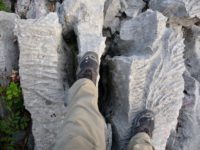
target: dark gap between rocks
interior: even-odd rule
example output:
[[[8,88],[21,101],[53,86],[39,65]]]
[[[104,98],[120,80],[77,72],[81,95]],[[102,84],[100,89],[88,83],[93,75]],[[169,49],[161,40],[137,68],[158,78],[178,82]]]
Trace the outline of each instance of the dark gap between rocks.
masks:
[[[106,39],[106,46],[104,55],[101,58],[100,70],[99,75],[100,73],[99,88],[98,86],[99,92],[99,99],[98,101],[99,109],[101,113],[104,117],[107,123],[111,124],[112,128],[112,140],[111,138],[112,144],[112,148],[110,149],[115,149],[115,147],[113,147],[117,145],[117,135],[115,130],[116,130],[112,125],[112,117],[113,111],[112,109],[113,103],[111,100],[112,87],[111,88],[112,83],[110,83],[112,76],[109,71],[111,66],[110,67],[108,58],[111,58],[115,56],[120,56],[122,52],[117,49],[116,48],[116,37],[120,35],[119,34],[117,31],[116,33]],[[104,30],[106,30],[105,28]]]
[[[78,63],[78,59],[77,57],[79,52],[78,48],[77,37],[74,31],[73,30],[71,31],[66,34],[63,33],[63,47],[66,54],[66,59],[68,59],[64,62],[66,62],[66,71],[65,71],[67,74],[67,81],[69,85],[70,88],[72,85],[76,80],[76,71]]]

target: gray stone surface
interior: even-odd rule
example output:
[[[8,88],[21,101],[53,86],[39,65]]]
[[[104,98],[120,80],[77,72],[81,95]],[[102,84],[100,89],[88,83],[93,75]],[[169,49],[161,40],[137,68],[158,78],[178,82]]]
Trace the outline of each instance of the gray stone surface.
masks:
[[[18,39],[20,50],[20,59],[19,64],[20,70],[19,70],[21,82],[21,86],[23,91],[24,99],[24,103],[27,110],[31,113],[32,121],[32,130],[35,142],[35,148],[39,150],[49,150],[53,145],[56,139],[57,130],[61,127],[66,109],[64,105],[65,94],[64,87],[66,74],[65,69],[65,64],[64,62],[68,59],[62,47],[62,36],[61,32],[62,30],[58,17],[56,13],[50,13],[45,17],[35,20],[31,19],[27,20],[17,20],[16,33]],[[66,91],[68,88],[66,85]]]
[[[165,17],[157,12],[148,11],[145,18],[143,14],[134,19],[133,19],[131,24],[128,19],[129,26],[126,27],[127,33],[130,32],[130,34],[120,35],[126,40],[139,41],[144,45],[137,51],[133,51],[132,56],[118,56],[108,59],[110,76],[111,76],[109,83],[111,91],[110,96],[112,103],[112,123],[114,126],[116,140],[118,144],[114,149],[123,149],[126,144],[127,137],[130,136],[130,130],[133,119],[137,113],[145,109],[145,108],[153,110],[156,115],[155,130],[153,136],[153,142],[156,150],[164,150],[166,145],[167,140],[172,130],[176,129],[177,119],[182,102],[184,85],[184,81],[182,75],[185,70],[183,57],[184,47],[182,33],[180,28],[174,29],[167,28],[163,25],[166,21]],[[151,49],[152,53],[143,53],[148,46]],[[152,29],[152,37],[144,33]],[[141,18],[138,24],[136,24],[140,16]],[[134,35],[132,33],[134,27],[134,33],[139,33]],[[141,28],[141,23],[145,27]],[[159,29],[160,32],[155,32]]]
[[[120,0],[108,0],[105,2],[104,13],[104,28],[108,28],[111,30],[111,34],[113,34],[117,31],[119,32],[120,21],[122,17],[129,17],[133,18],[137,16],[141,13],[143,8],[145,7],[145,3],[141,0],[130,0],[126,1]],[[127,16],[122,16],[125,15]]]
[[[156,10],[162,12],[165,16],[170,17],[175,17],[182,18],[190,16],[188,17],[200,17],[200,1],[198,0],[151,0],[149,4],[150,8],[154,10]]]
[[[26,16],[28,18],[33,18],[31,19],[39,18],[48,14],[49,10],[48,12],[47,4],[47,0],[32,0],[29,6],[29,9]]]
[[[142,0],[128,0],[126,1],[127,5],[126,3],[127,6],[124,11],[125,11],[126,15],[129,17],[135,17],[140,14],[145,6],[145,2]]]
[[[29,9],[30,3],[31,5],[31,0],[17,0],[17,2],[15,10],[18,15],[23,18],[26,18],[27,13]]]
[[[200,36],[200,28],[195,26],[191,29],[187,29],[185,32],[185,43],[186,45],[184,57],[187,70],[184,75],[185,87],[184,91],[185,95],[183,99],[183,104],[180,113],[178,121],[178,125],[177,132],[174,132],[171,136],[168,143],[168,147],[171,149],[176,150],[186,150],[190,149],[195,150],[199,150],[200,148],[199,144],[200,138],[200,134],[199,130],[200,126],[200,110],[200,105],[199,101],[200,97],[200,70],[198,66],[200,65],[200,56],[199,58],[200,50],[200,40],[199,42]]]
[[[200,18],[200,1],[198,0],[180,0],[183,1],[185,4],[185,6],[188,13],[190,17],[195,17],[195,16]]]
[[[164,150],[166,145],[169,150],[199,150],[200,108],[199,102],[200,92],[200,71],[199,67],[200,63],[200,30],[199,26],[200,8],[200,0],[194,0],[94,0],[64,0],[62,4],[58,2],[55,7],[57,13],[49,13],[50,9],[47,0],[18,0],[16,6],[16,13],[22,18],[28,18],[28,20],[17,20],[16,29],[16,33],[20,49],[20,59],[19,63],[21,80],[26,109],[30,111],[33,121],[33,134],[35,139],[36,149],[43,150],[51,149],[56,139],[57,130],[61,127],[66,110],[64,103],[68,88],[67,80],[72,81],[74,68],[70,53],[68,48],[64,49],[65,45],[62,36],[67,36],[73,29],[76,33],[79,51],[79,57],[88,51],[94,51],[98,53],[100,58],[104,52],[106,38],[102,34],[103,27],[112,29],[109,37],[111,42],[107,42],[107,48],[108,52],[112,57],[106,59],[109,68],[108,75],[104,77],[109,86],[109,100],[113,103],[110,107],[113,113],[110,117],[114,133],[113,136],[115,145],[112,146],[114,150],[122,150],[127,143],[126,139],[129,135],[132,121],[136,114],[140,111],[146,108],[153,109],[156,115],[156,125],[153,140],[156,150]],[[5,70],[5,66],[9,72],[18,66],[16,62],[18,51],[13,33],[14,21],[17,17],[17,15],[0,12],[0,71]],[[182,26],[187,27],[187,30],[183,38]],[[147,2],[150,9],[147,10]],[[182,76],[184,71],[184,79]],[[184,43],[186,47],[184,50]]]
[[[103,19],[104,1],[106,0],[97,0],[93,1],[89,0],[65,0],[62,5],[60,9],[60,19],[63,25],[64,33],[66,35],[69,31],[74,30],[77,36],[80,57],[81,56],[86,52],[89,51],[94,51],[98,53],[100,58],[104,51],[105,45],[105,39],[102,35]]]
[[[121,24],[120,33],[120,39],[124,41],[131,41],[131,47],[129,47],[130,51],[137,53],[146,53],[144,54],[150,53],[148,54],[154,53],[157,49],[154,47],[159,45],[158,44],[164,33],[166,28],[165,29],[167,18],[165,17],[160,13],[154,12],[150,10],[149,10],[144,13],[140,15],[135,18],[125,21]],[[122,49],[123,51],[123,46]]]
[[[199,144],[200,138],[200,134],[199,130],[200,126],[199,117],[200,119],[199,113],[200,103],[199,105],[200,93],[200,86],[199,81],[192,77],[191,76],[189,72],[184,73],[185,89],[185,95],[183,99],[183,103],[178,120],[178,123],[177,132],[172,132],[167,145],[168,149],[177,150],[186,150],[190,149],[195,150],[199,150],[200,148]]]
[[[48,1],[46,0],[17,0],[16,11],[16,12],[21,18],[34,19],[42,17],[48,14],[49,12],[47,5],[48,7]]]
[[[111,30],[112,34],[117,31],[118,27],[120,23],[120,19],[119,19],[121,7],[120,0],[108,0],[105,2],[104,11],[104,28],[109,28]]]
[[[18,60],[19,50],[17,44],[16,38],[14,35],[14,31],[15,21],[18,17],[17,15],[0,11],[0,78],[2,73],[6,73],[6,75],[10,75],[13,69],[17,70],[18,68]],[[0,84],[1,82],[3,80],[0,80]]]
[[[185,7],[185,3],[181,0],[151,0],[149,4],[149,6],[152,10],[156,10],[164,14],[165,16],[170,17],[183,17],[183,18],[188,16],[188,13]]]

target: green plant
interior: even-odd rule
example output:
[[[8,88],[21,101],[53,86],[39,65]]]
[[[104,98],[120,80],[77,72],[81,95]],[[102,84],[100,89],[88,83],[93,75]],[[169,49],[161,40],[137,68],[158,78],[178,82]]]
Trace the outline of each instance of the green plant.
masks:
[[[4,0],[0,0],[0,11],[3,11],[10,12],[10,10],[8,6],[2,1]]]
[[[0,87],[0,100],[2,100],[5,104],[7,110],[8,110],[8,116],[0,120],[0,141],[1,145],[0,146],[5,147],[5,149],[15,149],[16,138],[15,140],[13,137],[13,135],[17,132],[27,129],[30,123],[30,116],[23,106],[23,100],[22,91],[18,83],[11,82],[7,87]]]

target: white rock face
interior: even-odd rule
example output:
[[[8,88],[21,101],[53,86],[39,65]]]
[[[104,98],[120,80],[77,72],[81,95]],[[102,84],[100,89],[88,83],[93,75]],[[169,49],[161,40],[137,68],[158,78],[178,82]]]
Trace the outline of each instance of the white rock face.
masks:
[[[121,7],[120,0],[108,0],[105,2],[104,11],[104,28],[110,28],[112,33],[115,33],[113,32],[117,31],[117,29],[120,23],[119,14],[121,9],[122,9]]]
[[[177,132],[173,133],[170,138],[169,143],[169,148],[175,150],[186,150],[190,149],[195,150],[199,150],[200,148],[199,144],[200,138],[200,130],[199,132],[200,124],[200,101],[199,103],[200,95],[200,70],[198,66],[200,65],[200,60],[199,56],[200,50],[200,40],[199,42],[200,36],[199,28],[193,27],[195,28],[187,30],[186,35],[187,35],[185,41],[186,47],[185,56],[184,54],[186,67],[188,71],[184,74],[185,86],[184,92],[185,90],[185,95],[183,99],[183,105],[180,111],[180,116],[179,116]]]
[[[182,102],[184,85],[184,81],[182,75],[185,70],[183,57],[184,47],[182,34],[180,29],[173,30],[164,26],[166,20],[164,16],[157,12],[148,11],[131,21],[129,19],[121,28],[120,37],[126,40],[136,41],[144,44],[140,47],[137,47],[137,43],[133,49],[139,48],[138,50],[133,52],[131,57],[122,56],[118,56],[109,59],[109,71],[112,77],[110,82],[112,92],[110,97],[113,105],[112,112],[113,110],[112,122],[114,126],[116,140],[118,143],[115,148],[120,150],[123,149],[126,144],[126,140],[130,133],[130,129],[133,119],[137,113],[145,109],[145,108],[153,110],[155,112],[156,116],[155,128],[153,136],[153,142],[156,150],[165,150],[166,143],[171,131],[175,129]],[[151,53],[144,53],[147,48],[151,50]],[[146,33],[151,31],[151,33],[147,34]]]
[[[16,39],[13,32],[15,24],[15,19],[19,18],[18,17],[17,15],[0,11],[0,77],[1,75],[1,74],[6,72],[7,75],[10,75],[13,68],[14,69],[16,70],[18,67],[18,57],[19,51],[17,45]]]
[[[199,105],[200,93],[200,85],[198,81],[195,78],[191,77],[190,73],[188,72],[184,74],[185,85],[186,83],[185,90],[185,95],[183,99],[183,105],[180,111],[180,113],[177,131],[172,133],[169,139],[168,146],[169,149],[176,150],[186,150],[190,149],[195,150],[199,150],[200,146],[199,147],[200,135],[199,129],[200,127],[199,117],[200,119],[199,113],[200,103]]]
[[[122,13],[125,13],[126,16],[129,17],[133,18],[140,14],[141,13],[143,8],[145,7],[145,2],[144,4],[143,0],[130,0],[126,1],[122,0],[108,0],[105,2],[104,13],[104,28],[108,28],[110,29],[112,34],[113,34],[117,31],[119,31],[120,21],[120,17],[122,17]]]
[[[156,10],[164,14],[165,16],[170,17],[181,17],[183,18],[188,16],[188,14],[185,7],[185,3],[183,1],[179,0],[151,0],[149,4],[150,8],[154,10]]]
[[[198,0],[180,0],[182,1],[186,4],[185,5],[187,12],[188,10],[189,16],[194,17],[195,17],[195,16],[200,18],[200,1]]]
[[[29,9],[30,3],[31,5],[31,0],[17,0],[17,4],[15,10],[16,8],[16,13],[20,16],[24,18],[25,18],[27,13]]]
[[[62,29],[58,21],[57,13],[50,13],[45,17],[35,20],[17,20],[16,35],[17,35],[20,49],[20,59],[19,63],[21,80],[21,85],[23,90],[25,107],[31,113],[32,121],[32,131],[34,136],[36,149],[41,150],[49,150],[52,146],[54,144],[57,131],[61,126],[63,122],[64,115],[66,111],[66,107],[64,105],[64,80],[65,76],[64,68],[65,64],[64,63],[67,59],[65,52],[63,51],[61,43],[62,39],[61,33]]]
[[[49,12],[48,8],[47,7],[47,2],[48,4],[47,0],[17,0],[16,11],[17,14],[23,18],[34,19],[39,18],[48,14]]]
[[[104,51],[105,45],[105,39],[102,35],[102,31],[104,20],[103,22],[104,16],[103,18],[104,1],[106,0],[97,0],[93,1],[89,0],[65,0],[62,5],[61,8],[61,22],[63,23],[64,33],[68,33],[68,31],[73,30],[75,31],[77,36],[80,56],[82,56],[85,52],[90,51],[94,51],[98,53],[100,58]]]
[[[128,0],[123,2],[126,2],[124,9],[125,12],[128,17],[135,17],[141,13],[143,8],[145,7],[145,4],[143,0]]]
[[[152,47],[159,45],[158,44],[164,33],[166,28],[165,29],[167,18],[165,17],[160,13],[154,12],[149,10],[149,11],[146,12],[142,14],[137,17],[126,21],[122,23],[120,31],[120,39],[126,41],[132,41],[132,45],[134,45],[130,47],[131,50],[137,52],[141,52],[145,51],[146,54],[155,52],[157,49]]]
[[[32,0],[29,6],[29,11],[28,9],[27,16],[25,17],[29,18],[33,18],[33,19],[42,17],[43,16],[44,16],[49,12],[47,8],[47,1],[45,0],[40,1],[42,0]]]
[[[49,13],[48,0],[18,0],[16,6],[16,13],[22,18],[28,18],[28,20],[23,20],[17,19],[16,28],[16,33],[20,50],[19,70],[21,78],[21,84],[23,91],[26,109],[31,113],[33,124],[32,130],[35,139],[36,149],[41,150],[48,150],[52,148],[56,139],[56,135],[57,131],[62,125],[66,110],[64,104],[66,92],[68,88],[67,80],[73,76],[73,64],[69,50],[64,48],[64,43],[61,35],[66,36],[74,29],[77,37],[80,58],[86,51],[92,51],[97,52],[100,58],[104,52],[106,38],[102,34],[102,29],[107,28],[111,30],[108,40],[114,41],[117,46],[107,45],[108,54],[112,54],[113,57],[107,58],[109,70],[108,75],[104,77],[110,88],[108,94],[112,104],[110,108],[113,113],[110,117],[114,133],[114,141],[113,150],[123,150],[128,141],[126,140],[130,133],[130,129],[133,120],[137,113],[145,109],[152,109],[156,115],[156,124],[153,136],[153,142],[156,150],[164,150],[166,146],[171,150],[199,150],[200,132],[200,105],[199,101],[200,95],[200,30],[198,26],[200,15],[200,0],[194,0],[86,0],[64,0],[62,4],[57,1],[56,9],[58,13]],[[18,17],[13,14],[0,12],[0,73],[4,71],[6,67],[9,73],[14,68],[18,68],[17,59],[18,50],[13,33],[14,21]],[[182,25],[190,29],[192,34],[185,34],[183,38]],[[147,2],[150,9],[147,10]],[[51,4],[56,2],[51,0]],[[184,44],[187,46],[184,50]],[[184,72],[184,79],[182,76]]]
[[[151,0],[149,4],[150,8],[154,10],[157,10],[163,13],[165,16],[170,17],[175,17],[182,18],[190,16],[191,17],[200,17],[200,1],[198,0]]]

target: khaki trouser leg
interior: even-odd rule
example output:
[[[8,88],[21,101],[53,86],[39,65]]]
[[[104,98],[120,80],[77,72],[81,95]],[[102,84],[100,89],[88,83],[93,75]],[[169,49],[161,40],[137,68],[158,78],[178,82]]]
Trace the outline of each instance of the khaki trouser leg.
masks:
[[[57,140],[55,147],[56,150],[105,150],[106,148],[106,142],[105,127],[106,127],[104,119],[100,113],[98,107],[97,103],[98,101],[98,90],[94,84],[93,83],[93,82],[87,79],[80,79],[73,85],[69,92],[69,101],[68,110],[65,121],[64,125],[59,134]]]
[[[128,148],[128,150],[154,150],[153,146],[152,146],[150,138],[148,134],[144,133],[139,133],[137,134],[133,137],[132,138],[129,143]]]

